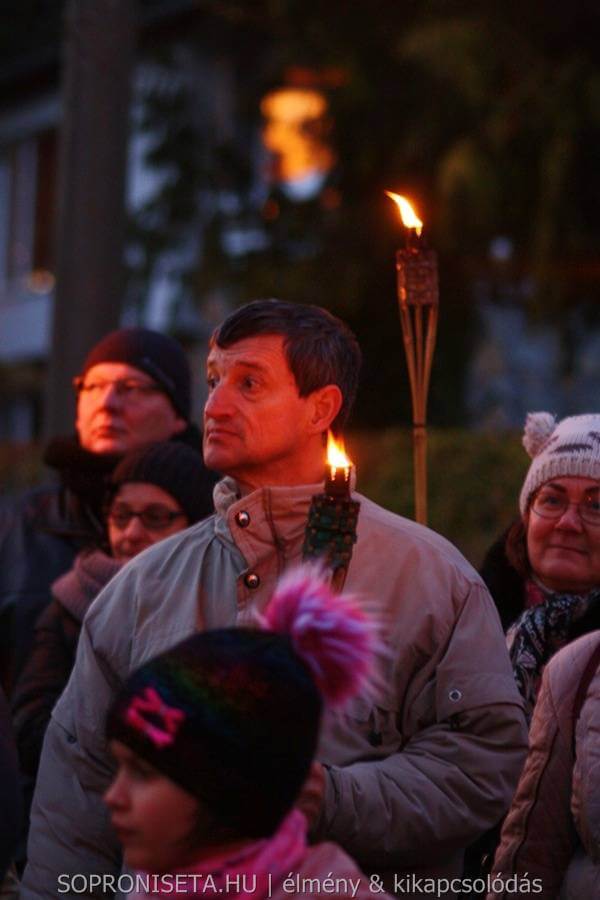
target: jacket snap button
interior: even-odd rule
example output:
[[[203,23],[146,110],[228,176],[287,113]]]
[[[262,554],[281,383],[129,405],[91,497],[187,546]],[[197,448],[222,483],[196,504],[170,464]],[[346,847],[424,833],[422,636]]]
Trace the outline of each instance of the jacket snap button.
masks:
[[[451,702],[457,702],[462,698],[462,694],[460,690],[456,689],[452,689],[449,693],[448,696]]]
[[[247,587],[252,590],[257,588],[260,584],[260,577],[255,573],[248,573],[245,577],[244,581]]]
[[[239,527],[243,528],[247,527],[250,523],[250,517],[247,511],[241,511],[236,514],[235,519]]]

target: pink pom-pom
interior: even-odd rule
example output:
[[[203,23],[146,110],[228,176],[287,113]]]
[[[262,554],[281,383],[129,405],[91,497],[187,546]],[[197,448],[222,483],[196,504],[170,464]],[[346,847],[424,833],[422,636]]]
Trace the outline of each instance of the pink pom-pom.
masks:
[[[374,656],[378,643],[375,625],[372,619],[365,614],[353,597],[334,593],[324,579],[324,573],[313,565],[304,565],[288,572],[280,581],[260,621],[264,628],[289,636],[296,652],[309,668],[319,689],[330,706],[342,706],[354,695],[369,690],[372,684]]]

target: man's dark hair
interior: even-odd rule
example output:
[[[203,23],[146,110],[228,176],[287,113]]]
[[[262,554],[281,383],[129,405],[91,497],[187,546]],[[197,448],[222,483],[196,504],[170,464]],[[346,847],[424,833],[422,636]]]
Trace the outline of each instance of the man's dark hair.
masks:
[[[293,374],[301,397],[305,397],[318,389],[333,383],[340,388],[343,400],[339,413],[331,426],[333,433],[339,433],[346,423],[355,398],[361,362],[361,352],[355,336],[345,323],[321,307],[270,299],[251,302],[232,313],[213,334],[211,342],[224,349],[243,339],[265,334],[283,335],[284,349],[288,365]]]

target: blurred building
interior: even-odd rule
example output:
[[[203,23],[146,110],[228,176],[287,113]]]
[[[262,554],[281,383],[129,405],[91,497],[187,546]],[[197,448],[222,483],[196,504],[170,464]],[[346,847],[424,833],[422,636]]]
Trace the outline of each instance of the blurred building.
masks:
[[[328,101],[316,86],[304,87],[302,72],[293,85],[270,83],[265,89],[258,70],[250,77],[233,44],[236,38],[221,24],[207,22],[208,32],[198,27],[200,14],[192,2],[152,3],[145,4],[139,56],[134,75],[127,185],[129,236],[123,251],[128,275],[121,324],[138,324],[172,333],[182,341],[196,362],[196,407],[199,414],[204,390],[202,358],[209,333],[236,300],[225,278],[219,278],[217,258],[242,267],[247,256],[266,250],[275,241],[272,224],[280,215],[281,204],[306,206],[326,193],[335,159],[327,137]],[[40,435],[45,365],[50,348],[55,278],[55,236],[57,213],[57,146],[62,117],[59,81],[59,48],[57,44],[0,73],[0,440],[28,441]],[[308,228],[306,237],[295,236],[288,249],[300,258],[314,252]],[[198,282],[207,254],[218,274]],[[200,35],[191,44],[185,39],[190,27]],[[219,42],[210,30],[219,27]]]

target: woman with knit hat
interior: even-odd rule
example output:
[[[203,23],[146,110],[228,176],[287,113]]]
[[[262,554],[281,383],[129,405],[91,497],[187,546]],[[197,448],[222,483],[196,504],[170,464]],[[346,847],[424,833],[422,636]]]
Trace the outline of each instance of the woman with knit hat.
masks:
[[[150,445],[127,453],[114,470],[105,499],[107,536],[105,547],[90,548],[79,553],[72,568],[52,584],[52,602],[44,611],[36,624],[33,651],[16,685],[13,700],[13,716],[22,772],[33,782],[37,772],[43,739],[53,706],[65,687],[73,666],[82,621],[93,600],[124,563],[151,545],[199,521],[212,513],[212,490],[215,478],[204,466],[199,452],[184,444],[169,441]]]
[[[600,627],[600,414],[577,415],[558,422],[548,412],[530,413],[526,420],[523,443],[532,460],[519,498],[520,516],[501,541],[488,552],[481,573],[497,605],[505,628],[515,676],[531,717],[544,666],[555,652],[575,638]]]
[[[524,700],[527,719],[531,721],[545,666],[559,649],[580,636],[600,627],[600,413],[568,417],[559,422],[548,412],[535,412],[527,415],[522,442],[531,460],[519,498],[520,515],[487,552],[480,572],[496,604],[507,639],[514,675]],[[488,873],[500,835],[500,825],[485,834],[466,850],[465,874],[473,877]]]
[[[309,896],[371,897],[370,880],[336,844],[306,845],[307,819],[294,805],[307,778],[316,749],[323,709],[341,708],[353,695],[370,689],[376,639],[373,626],[352,598],[334,595],[312,569],[300,569],[284,577],[255,628],[220,629],[197,634],[143,665],[129,677],[107,716],[107,736],[118,770],[105,796],[113,826],[123,846],[124,864],[135,873],[121,876],[120,890],[136,890],[138,897],[177,891],[192,896],[282,898],[291,893]]]
[[[493,869],[500,877],[491,883],[508,885],[513,878],[525,878],[542,900],[559,897],[569,900],[600,896],[600,793],[598,775],[600,768],[600,591],[600,415],[592,414],[570,417],[558,423],[546,412],[527,416],[524,444],[533,459],[520,495],[521,521],[508,532],[504,564],[520,579],[521,591],[503,609],[517,615],[507,634],[515,674],[531,717],[529,752],[511,808],[504,823]],[[497,552],[486,560],[488,583],[499,600],[503,561]],[[508,898],[509,890],[495,888],[489,898]],[[520,612],[513,607],[517,597],[521,605]]]

